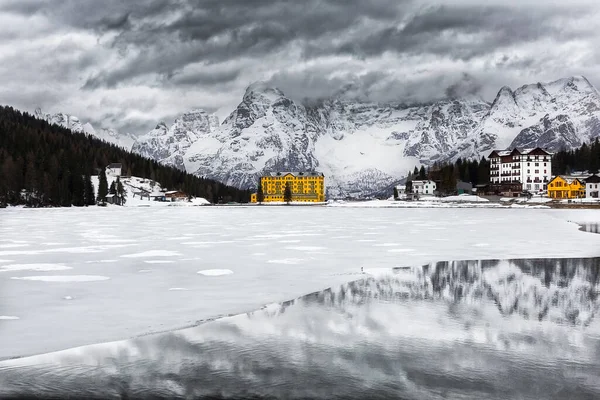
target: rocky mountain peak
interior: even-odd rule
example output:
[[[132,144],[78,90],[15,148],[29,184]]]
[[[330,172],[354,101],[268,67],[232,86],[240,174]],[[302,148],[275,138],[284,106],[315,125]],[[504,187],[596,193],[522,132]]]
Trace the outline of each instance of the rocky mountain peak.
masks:
[[[515,98],[515,94],[510,87],[506,86],[501,88],[492,104],[491,108],[492,110],[497,109],[513,109],[518,107]]]
[[[257,101],[257,99],[261,99],[272,103],[285,96],[283,92],[279,89],[275,87],[269,86],[266,82],[262,81],[258,81],[253,83],[248,86],[243,97],[243,101],[249,100],[252,101]]]

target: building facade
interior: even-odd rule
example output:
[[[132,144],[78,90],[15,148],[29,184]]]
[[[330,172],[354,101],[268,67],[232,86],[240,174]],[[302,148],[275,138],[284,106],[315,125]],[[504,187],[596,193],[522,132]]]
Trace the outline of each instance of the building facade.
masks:
[[[489,156],[490,166],[490,184],[496,187],[498,191],[503,192],[507,191],[514,192],[539,192],[545,190],[552,177],[551,173],[552,169],[552,153],[540,148],[533,149],[494,150]]]
[[[585,182],[585,197],[588,198],[599,198],[600,188],[600,177],[597,175],[592,175],[586,179]]]
[[[122,164],[120,163],[110,163],[106,168],[106,173],[107,175],[116,176],[121,176],[122,174]]]
[[[417,181],[412,181],[412,192],[416,194],[420,194],[433,195],[437,189],[437,186],[435,182],[430,180],[415,180]]]
[[[324,174],[317,172],[274,172],[261,177],[259,181],[264,197],[264,202],[285,202],[284,196],[286,185],[290,185],[293,202],[311,202],[316,203],[325,201],[325,189]],[[256,203],[258,199],[257,192],[251,195],[251,202]]]
[[[548,184],[547,188],[549,197],[553,199],[574,199],[586,197],[586,185],[582,178],[560,175],[553,178]]]

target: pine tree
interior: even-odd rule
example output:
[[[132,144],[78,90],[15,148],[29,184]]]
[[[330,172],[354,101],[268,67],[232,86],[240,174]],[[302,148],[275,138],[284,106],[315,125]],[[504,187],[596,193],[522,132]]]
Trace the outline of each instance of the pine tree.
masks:
[[[75,206],[80,207],[85,205],[85,184],[83,176],[76,172],[70,176],[71,180],[72,196],[71,204]]]
[[[398,190],[396,186],[394,186],[393,193],[394,200],[398,200],[399,199],[399,195]]]
[[[95,205],[94,187],[89,174],[86,174],[84,178],[85,187],[84,191],[85,197],[85,204],[86,206]]]
[[[289,204],[292,200],[292,191],[291,186],[289,182],[286,182],[285,188],[284,191],[284,201]]]
[[[105,172],[105,168],[103,168],[99,175],[99,184],[97,201],[102,205],[106,205],[106,197],[108,193],[108,185],[106,176]]]
[[[264,202],[264,194],[261,180],[259,179],[258,187],[257,192],[257,201],[260,205],[260,203]]]
[[[120,182],[120,177],[117,177],[116,184],[116,192],[118,200],[118,204],[120,205],[124,205],[126,200],[125,197],[126,192],[121,181]]]
[[[405,183],[405,190],[407,194],[410,193],[412,193],[412,179],[408,179]]]
[[[418,172],[419,176],[419,180],[425,180],[427,178],[426,171],[424,167],[425,166],[421,166],[420,170]]]
[[[419,170],[417,166],[416,165],[413,171],[413,177],[418,177],[419,173]]]

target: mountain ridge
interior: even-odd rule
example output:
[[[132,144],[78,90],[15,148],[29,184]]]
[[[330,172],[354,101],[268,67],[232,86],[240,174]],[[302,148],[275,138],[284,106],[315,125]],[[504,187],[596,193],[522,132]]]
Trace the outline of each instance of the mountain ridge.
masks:
[[[255,82],[247,87],[238,106],[220,123],[217,117],[199,108],[184,113],[171,124],[159,123],[155,129],[137,137],[131,146],[132,151],[194,174],[242,188],[254,188],[262,174],[276,170],[317,170],[326,174],[328,197],[364,197],[380,191],[402,180],[413,166],[485,156],[494,148],[541,146],[554,150],[577,147],[600,136],[600,93],[584,76],[574,76],[549,82],[522,85],[514,90],[507,86],[501,87],[492,103],[473,95],[411,106],[400,101],[381,103],[349,98],[343,90],[333,97],[311,102],[297,102],[288,97],[279,89],[264,82]],[[85,124],[63,116],[56,117],[58,124],[70,124],[86,131]]]

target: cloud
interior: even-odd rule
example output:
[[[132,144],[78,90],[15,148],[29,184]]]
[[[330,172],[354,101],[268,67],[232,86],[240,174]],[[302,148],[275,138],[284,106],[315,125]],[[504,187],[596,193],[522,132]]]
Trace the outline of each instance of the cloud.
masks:
[[[158,120],[168,120],[191,108],[200,107],[211,111],[236,107],[249,83],[260,79],[277,86],[292,98],[307,101],[334,95],[354,96],[373,101],[425,102],[447,97],[479,94],[490,101],[502,85],[514,86],[579,74],[587,75],[593,83],[600,83],[600,60],[598,20],[600,4],[590,0],[559,1],[513,0],[400,0],[314,0],[296,1],[274,0],[116,0],[94,1],[66,0],[6,0],[0,3],[0,74],[3,84],[0,101],[31,111],[39,105],[50,111],[70,112],[94,123],[142,133],[152,128]]]

